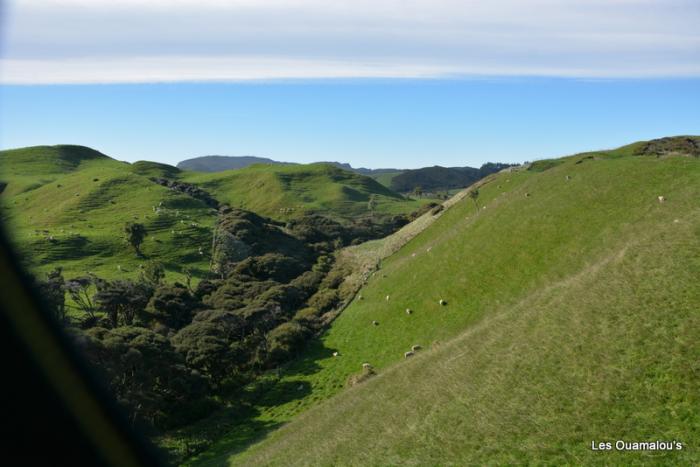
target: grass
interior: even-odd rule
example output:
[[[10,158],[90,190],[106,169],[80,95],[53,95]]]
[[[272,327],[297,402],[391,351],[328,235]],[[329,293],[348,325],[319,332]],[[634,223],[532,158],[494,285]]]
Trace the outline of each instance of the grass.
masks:
[[[697,410],[699,341],[698,337],[700,200],[700,162],[697,158],[632,156],[613,152],[568,157],[542,171],[521,170],[496,174],[480,182],[479,213],[470,199],[458,200],[435,221],[384,261],[360,294],[319,340],[310,345],[303,356],[283,370],[277,383],[286,390],[261,394],[256,401],[256,415],[231,424],[231,433],[189,463],[196,465],[304,465],[450,465],[508,463],[695,463],[700,421]],[[672,437],[689,444],[685,452],[666,454],[595,454],[588,449],[591,440],[629,439],[652,440]],[[379,376],[346,391],[347,379],[359,372],[364,361],[376,367]],[[403,353],[416,343],[428,350],[405,362]],[[238,436],[253,424],[258,428],[252,436]],[[656,200],[660,194],[668,200],[662,204]],[[290,422],[276,432],[269,429]]]

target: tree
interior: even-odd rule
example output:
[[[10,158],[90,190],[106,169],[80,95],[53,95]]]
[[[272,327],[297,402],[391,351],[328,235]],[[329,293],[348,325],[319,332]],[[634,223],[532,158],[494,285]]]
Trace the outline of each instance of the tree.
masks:
[[[299,322],[291,321],[282,324],[271,331],[267,336],[268,362],[272,364],[279,364],[290,358],[292,354],[300,348],[306,337],[307,331]]]
[[[156,289],[148,304],[147,311],[149,315],[158,322],[174,329],[179,329],[189,324],[192,318],[193,311],[197,308],[198,303],[191,295],[188,289],[181,284],[177,284],[171,285],[162,285]]]
[[[75,303],[76,307],[86,315],[87,315],[84,321],[85,324],[93,324],[96,322],[97,318],[95,314],[96,310],[96,306],[91,298],[90,291],[91,287],[95,281],[94,276],[89,275],[72,279],[66,282],[66,288],[72,301]]]
[[[185,366],[183,358],[176,352],[166,338],[150,330],[139,327],[126,326],[110,330],[99,327],[76,333],[76,343],[82,347],[82,352],[106,380],[116,399],[129,413],[132,423],[139,421],[158,427],[167,427],[192,417],[191,408],[205,395],[206,387],[204,379],[196,372]]]
[[[63,322],[66,316],[65,297],[65,282],[62,273],[62,268],[57,267],[46,275],[46,280],[37,282],[37,285],[43,298],[51,313],[58,321]]]
[[[413,194],[418,197],[421,197],[423,193],[423,190],[421,186],[415,186],[413,190]]]
[[[114,328],[121,324],[129,326],[133,324],[134,318],[146,308],[153,291],[147,284],[123,280],[107,281],[101,280],[96,284],[98,290],[94,297],[94,301],[106,312],[111,325]]]
[[[231,343],[226,326],[216,323],[205,321],[195,321],[182,329],[170,340],[177,351],[184,356],[187,365],[197,369],[210,380],[213,385],[218,386],[228,376],[234,372],[236,360],[230,354],[230,347]]]
[[[126,236],[126,241],[133,247],[135,251],[138,256],[142,256],[141,252],[140,247],[147,234],[147,230],[143,224],[137,223],[128,222],[124,228],[124,232]]]

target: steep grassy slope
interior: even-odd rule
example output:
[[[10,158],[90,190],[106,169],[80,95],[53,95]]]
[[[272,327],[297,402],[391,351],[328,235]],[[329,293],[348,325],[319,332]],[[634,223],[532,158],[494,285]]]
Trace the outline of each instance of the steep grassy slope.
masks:
[[[210,228],[215,218],[213,211],[201,202],[153,183],[147,178],[178,169],[160,164],[138,163],[131,165],[113,160],[88,148],[59,146],[30,148],[0,152],[0,176],[8,180],[7,190],[2,194],[3,220],[24,256],[27,265],[37,273],[59,266],[63,267],[69,277],[91,271],[108,278],[135,277],[144,259],[136,257],[123,239],[122,228],[126,222],[141,222],[149,232],[142,248],[146,256],[163,262],[173,278],[180,278],[182,265],[189,265],[197,276],[208,268],[208,258],[199,254],[199,247],[208,250],[210,243]]]
[[[193,462],[201,465],[238,464],[396,465],[432,465],[500,463],[663,462],[696,462],[700,428],[697,396],[700,392],[699,340],[700,270],[700,162],[697,158],[636,156],[614,151],[571,156],[556,163],[539,162],[529,170],[499,173],[481,182],[478,213],[468,197],[447,210],[441,218],[388,259],[320,341],[284,371],[276,387],[260,396],[256,423],[233,428],[230,435]],[[688,450],[658,458],[648,453],[625,458],[590,452],[590,441],[670,439],[688,443]],[[312,410],[245,452],[252,435],[260,436],[309,407],[340,392],[338,396]],[[373,364],[380,376],[341,392],[350,376],[359,372],[364,361]],[[402,354],[416,343],[428,349],[405,363]]]
[[[396,214],[409,212],[418,208],[422,202],[405,199],[369,177],[342,170],[329,164],[319,163],[306,165],[268,165],[262,164],[250,166],[243,169],[220,172],[212,174],[189,172],[183,176],[183,180],[200,186],[211,193],[222,202],[273,217],[283,218],[294,217],[307,212],[318,212],[337,217],[352,217],[373,212],[381,214]],[[367,209],[371,197],[375,200],[373,210]]]

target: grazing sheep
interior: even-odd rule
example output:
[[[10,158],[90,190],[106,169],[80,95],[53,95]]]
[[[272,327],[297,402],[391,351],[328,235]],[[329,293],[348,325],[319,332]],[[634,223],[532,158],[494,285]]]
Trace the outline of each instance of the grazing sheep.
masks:
[[[441,299],[439,301],[439,305],[443,306],[447,304],[447,302],[445,300]]]
[[[408,314],[410,315],[412,312],[413,311],[409,308],[408,307],[405,311],[407,315]]]
[[[430,252],[432,248],[433,247],[428,247],[426,250],[426,252]]]
[[[339,352],[336,351],[332,353],[333,357],[337,357],[339,356]]]
[[[390,300],[390,296],[388,294],[385,299],[387,300],[385,301],[389,301]]]
[[[680,223],[680,220],[678,219],[674,219],[673,223]]]
[[[364,362],[366,363],[362,363],[362,368],[366,370],[370,370],[372,369],[372,365],[370,363]]]
[[[407,358],[411,357],[415,355],[415,352],[411,351],[408,351],[404,353],[404,357]]]
[[[416,255],[415,251],[414,254],[413,252],[411,256],[413,257],[417,256]]]
[[[530,193],[525,193],[525,197],[530,197]]]
[[[566,175],[565,179],[568,181],[569,180],[571,180],[571,176],[570,175]]]
[[[413,345],[411,349],[412,352],[415,352],[422,349],[422,346],[420,345]]]
[[[375,320],[374,321],[373,319],[372,324],[376,326],[379,325],[379,322]]]
[[[658,196],[658,201],[661,203],[665,202],[665,200],[666,200],[664,196]]]
[[[363,300],[363,296],[361,295],[359,295],[358,298],[358,300]]]

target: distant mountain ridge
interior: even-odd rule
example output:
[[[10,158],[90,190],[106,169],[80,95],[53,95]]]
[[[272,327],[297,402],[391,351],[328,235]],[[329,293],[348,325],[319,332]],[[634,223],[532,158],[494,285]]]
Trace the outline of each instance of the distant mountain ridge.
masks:
[[[394,176],[390,181],[389,188],[398,192],[404,193],[419,189],[423,191],[439,191],[465,187],[492,173],[495,173],[503,169],[513,166],[513,164],[495,163],[485,163],[480,168],[466,167],[446,167],[436,166],[402,171],[401,173]]]
[[[256,164],[291,165],[301,165],[298,163],[277,161],[269,158],[253,156],[237,156],[207,155],[193,158],[182,161],[177,164],[178,169],[192,170],[203,172],[214,172],[244,168]],[[348,163],[343,163],[335,161],[320,161],[340,168],[364,175],[373,176],[388,173],[402,171],[399,169],[389,168],[371,169],[362,167],[358,168],[354,168]]]
[[[512,165],[499,163],[486,163],[479,168],[467,167],[443,167],[437,166],[414,169],[385,168],[371,169],[362,167],[358,168],[353,167],[348,163],[333,161],[323,161],[322,163],[329,164],[348,171],[374,178],[385,186],[395,191],[403,193],[411,192],[417,189],[430,192],[441,191],[464,187],[491,173],[495,172]],[[292,162],[282,162],[267,158],[251,156],[216,156],[212,155],[193,158],[177,163],[177,168],[203,172],[218,172],[228,170],[242,169],[255,164],[290,165],[300,165]]]
[[[182,161],[177,164],[177,168],[186,170],[190,170],[204,172],[216,172],[228,170],[245,168],[251,165],[258,164],[295,165],[295,163],[291,163],[276,161],[268,158],[253,156],[234,156],[208,155],[193,158]]]

